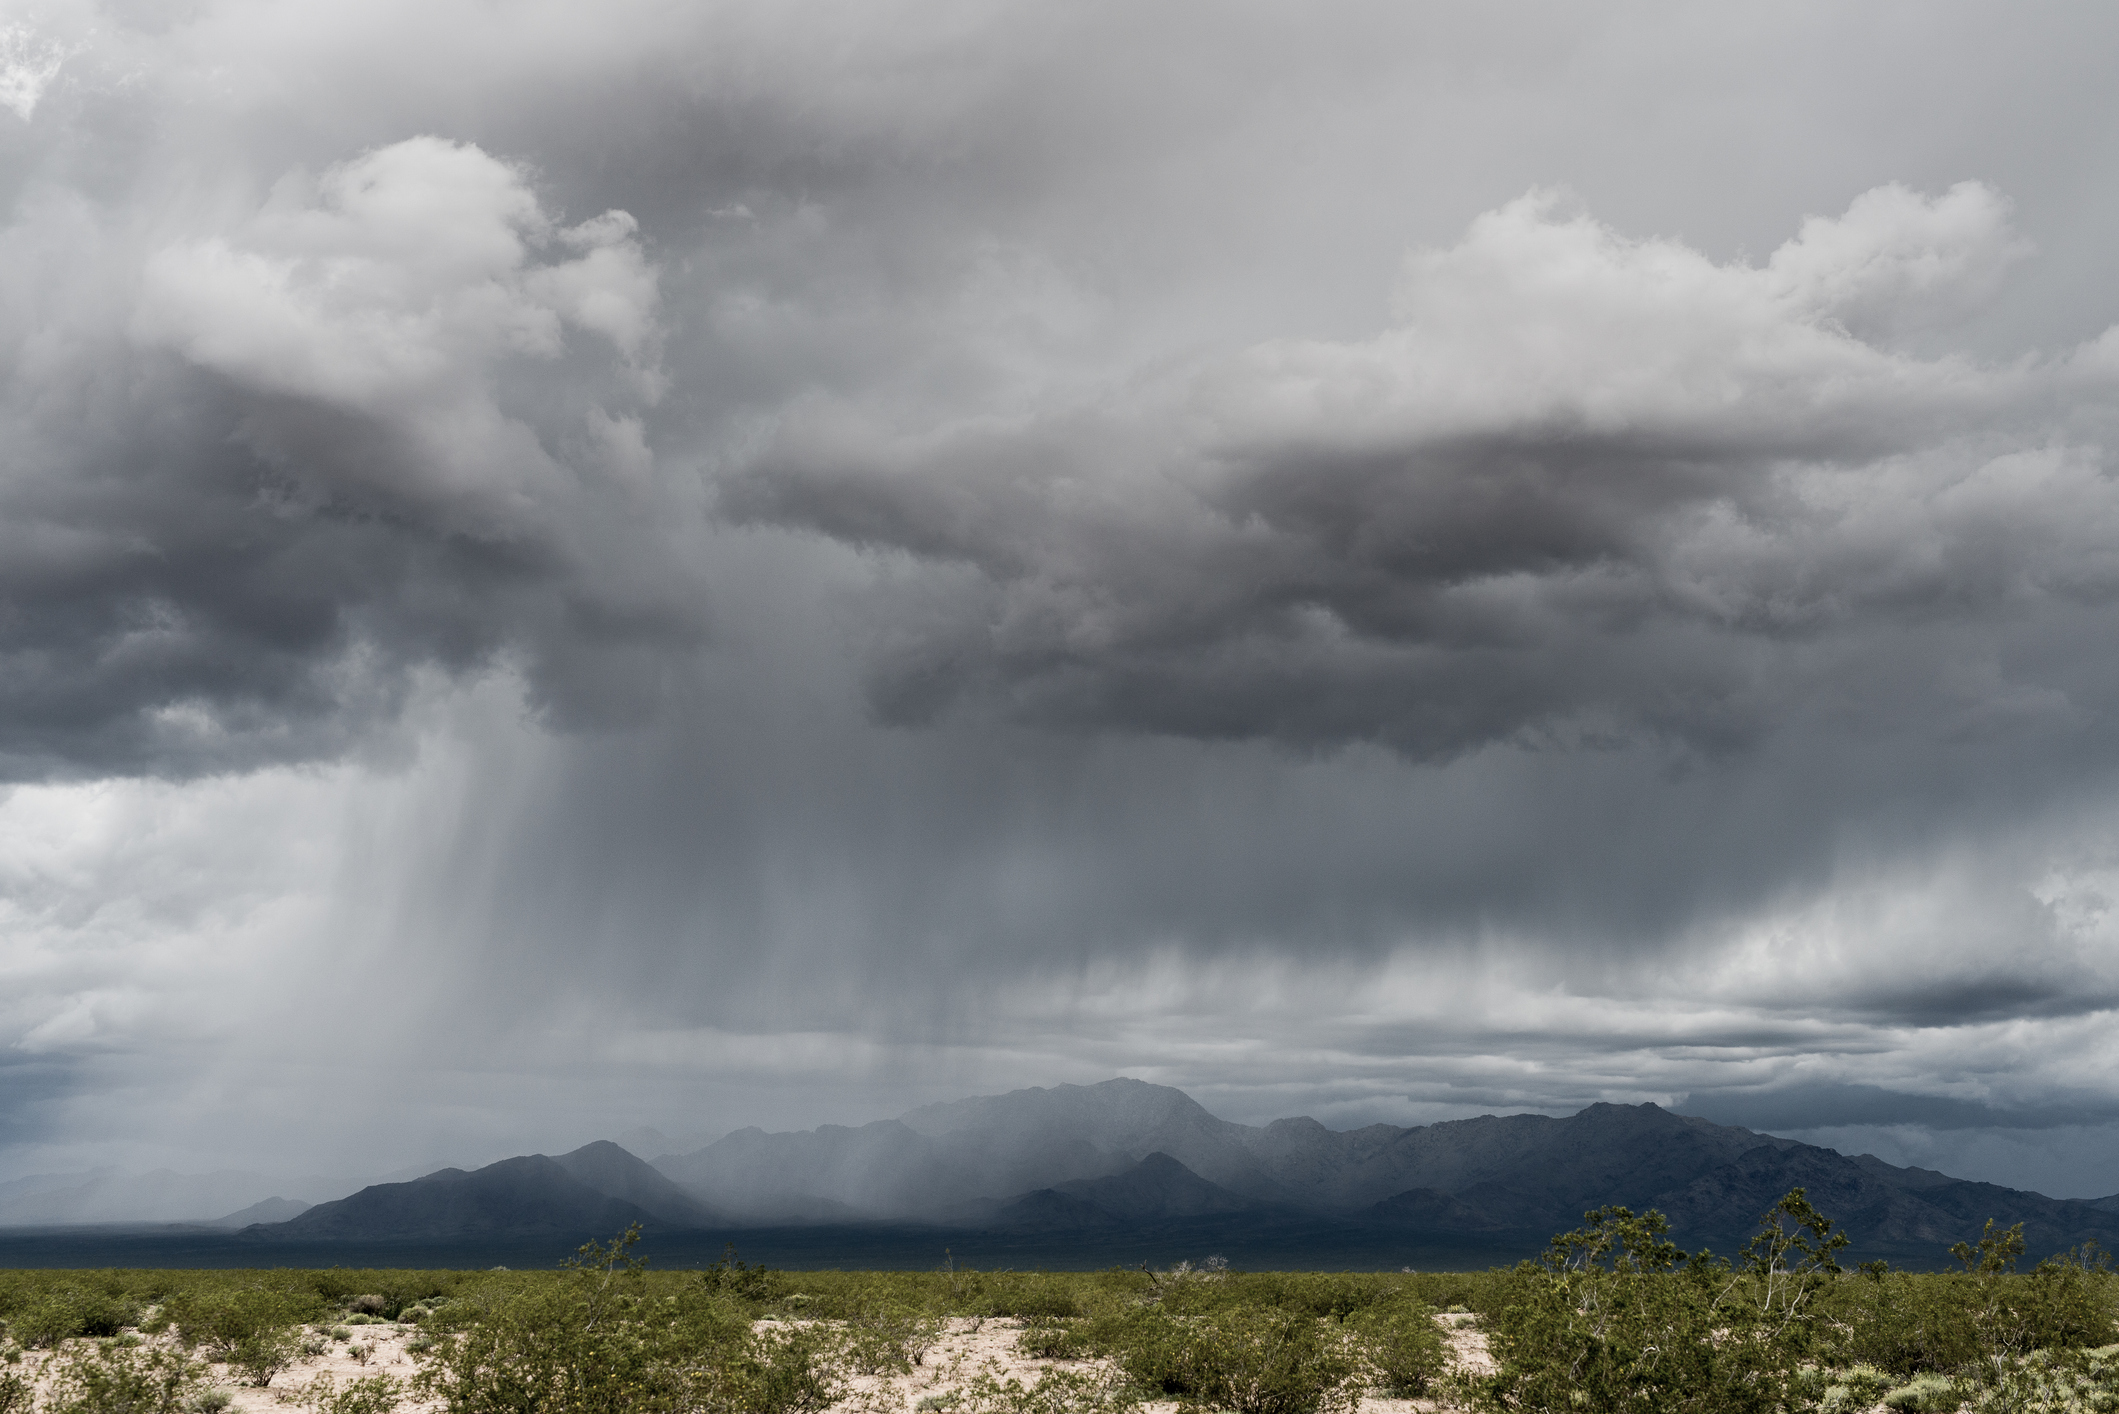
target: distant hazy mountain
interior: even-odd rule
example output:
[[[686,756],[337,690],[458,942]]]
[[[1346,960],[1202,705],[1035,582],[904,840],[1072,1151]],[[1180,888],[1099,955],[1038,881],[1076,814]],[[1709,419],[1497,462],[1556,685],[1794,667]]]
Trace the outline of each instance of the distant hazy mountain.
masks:
[[[694,1153],[656,1161],[661,1171],[722,1209],[753,1221],[782,1220],[801,1209],[820,1207],[847,1216],[948,1219],[970,1206],[1068,1182],[1120,1174],[1154,1151],[1168,1154],[1192,1172],[1250,1198],[1285,1197],[1244,1145],[1246,1127],[1219,1120],[1180,1091],[1122,1079],[1095,1086],[1034,1089],[928,1107],[861,1127],[826,1126],[813,1131],[771,1135],[757,1128],[742,1129]]]
[[[707,1145],[720,1136],[718,1132],[688,1131],[674,1135],[652,1127],[641,1126],[615,1135],[614,1142],[631,1153],[650,1160],[660,1156],[694,1151]]]
[[[164,1169],[139,1175],[103,1169],[73,1173],[32,1175],[0,1184],[0,1227],[73,1224],[202,1222],[292,1189],[323,1198],[346,1190],[318,1177],[296,1178],[230,1170],[201,1174],[183,1174]]]
[[[1337,1132],[1305,1117],[1252,1127],[1216,1118],[1179,1090],[1123,1079],[1095,1085],[1032,1089],[927,1107],[870,1125],[776,1134],[750,1128],[656,1165],[702,1200],[747,1222],[892,1220],[1009,1228],[1153,1222],[1176,1216],[1176,1210],[1129,1205],[1117,1195],[1150,1185],[1220,1194],[1221,1212],[1246,1204],[1264,1223],[1294,1213],[1396,1232],[1547,1234],[1578,1225],[1585,1210],[1614,1203],[1663,1210],[1688,1240],[1729,1246],[1789,1188],[1802,1184],[1823,1210],[1871,1245],[1910,1249],[1975,1236],[1987,1217],[2023,1223],[2033,1252],[2054,1251],[2088,1238],[2119,1244],[2119,1198],[2067,1201],[1960,1180],[1643,1106],[1594,1105],[1571,1117],[1491,1116],[1410,1128],[1382,1125]]]
[[[245,1228],[245,1236],[259,1241],[404,1242],[552,1236],[609,1236],[636,1222],[663,1231],[701,1228],[717,1221],[714,1212],[642,1161],[611,1142],[601,1141],[559,1157],[532,1155],[507,1159],[470,1172],[448,1168],[409,1182],[372,1185],[343,1199],[318,1205],[289,1220]]]
[[[231,1229],[239,1229],[256,1224],[280,1223],[298,1216],[313,1205],[300,1201],[277,1196],[252,1204],[245,1208],[212,1221],[209,1226]]]

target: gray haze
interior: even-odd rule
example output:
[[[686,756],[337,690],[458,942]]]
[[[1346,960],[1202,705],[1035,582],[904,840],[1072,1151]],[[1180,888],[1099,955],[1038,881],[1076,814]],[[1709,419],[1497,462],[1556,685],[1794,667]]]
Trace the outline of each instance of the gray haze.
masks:
[[[0,8],[0,1161],[0,1176],[120,1167],[348,1174],[565,1148],[648,1126],[673,1136],[861,1121],[961,1095],[1136,1074],[1246,1123],[1306,1112],[1335,1127],[1638,1101],[2066,1197],[2119,1192],[2119,273],[2119,103],[2105,73],[2119,21],[2106,7],[1159,5],[626,4],[321,3],[117,0]]]

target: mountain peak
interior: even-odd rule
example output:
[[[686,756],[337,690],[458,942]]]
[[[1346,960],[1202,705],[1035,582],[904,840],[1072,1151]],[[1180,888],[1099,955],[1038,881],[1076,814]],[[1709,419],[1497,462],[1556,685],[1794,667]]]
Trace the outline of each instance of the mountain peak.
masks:
[[[703,1226],[717,1220],[718,1215],[659,1171],[613,1141],[597,1140],[551,1161],[570,1176],[599,1192],[634,1205],[657,1219],[681,1227]]]
[[[645,1162],[635,1152],[611,1140],[595,1140],[559,1157],[560,1162],[572,1159],[587,1161],[610,1162],[620,1161],[620,1157],[637,1162]]]

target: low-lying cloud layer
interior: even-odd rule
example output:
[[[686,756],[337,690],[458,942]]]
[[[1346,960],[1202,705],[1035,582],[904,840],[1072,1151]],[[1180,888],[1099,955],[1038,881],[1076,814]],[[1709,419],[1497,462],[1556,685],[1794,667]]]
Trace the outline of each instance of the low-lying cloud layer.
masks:
[[[2115,1190],[2119,681],[2119,290],[2104,260],[2119,202],[2101,75],[2107,20],[1936,12],[1916,34],[1799,9],[1741,23],[1656,7],[1511,20],[1345,4],[1303,19],[1237,9],[526,5],[503,27],[476,6],[218,4],[51,6],[0,26],[0,775],[0,1171],[102,1160],[376,1169],[569,1144],[645,1122],[681,1131],[870,1118],[927,1098],[1128,1072],[1186,1087],[1231,1118],[1413,1119],[1640,1098],[2054,1192]]]

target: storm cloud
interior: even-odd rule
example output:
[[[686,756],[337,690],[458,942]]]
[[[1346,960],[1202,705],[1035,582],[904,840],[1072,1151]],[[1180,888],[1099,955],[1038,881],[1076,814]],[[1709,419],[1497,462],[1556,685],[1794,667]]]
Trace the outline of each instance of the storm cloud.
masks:
[[[1506,9],[740,5],[310,5],[113,3],[29,7],[0,25],[0,775],[0,1140],[8,1167],[300,1157],[297,1169],[483,1159],[616,1133],[861,1120],[958,1093],[1133,1074],[1183,1086],[1230,1118],[1421,1119],[1640,1098],[2056,1193],[2115,1191],[2119,876],[2119,288],[2106,257],[2119,212],[2104,15],[1714,16],[1673,6]],[[316,1093],[353,1056],[379,1091],[319,1110]]]
[[[1060,408],[900,431],[887,417],[832,403],[800,408],[727,494],[729,511],[977,571],[963,608],[895,645],[877,669],[876,696],[887,717],[917,720],[963,692],[994,697],[1006,715],[1059,724],[1332,743],[1371,738],[1425,759],[1501,743],[1574,745],[1656,738],[1707,751],[1744,747],[1830,694],[1847,727],[1910,727],[1909,706],[1965,720],[2090,706],[2098,671],[2079,678],[2073,651],[2039,663],[2047,616],[2094,612],[2113,597],[2115,504],[2098,440],[2119,389],[2119,335],[2036,364],[1912,356],[1888,344],[1994,286],[2018,247],[1997,194],[1969,182],[1931,199],[1893,185],[1863,193],[1841,218],[1812,218],[1762,265],[1716,264],[1676,241],[1630,240],[1538,192],[1477,218],[1459,244],[1407,259],[1387,331],[1357,342],[1277,341]]]

